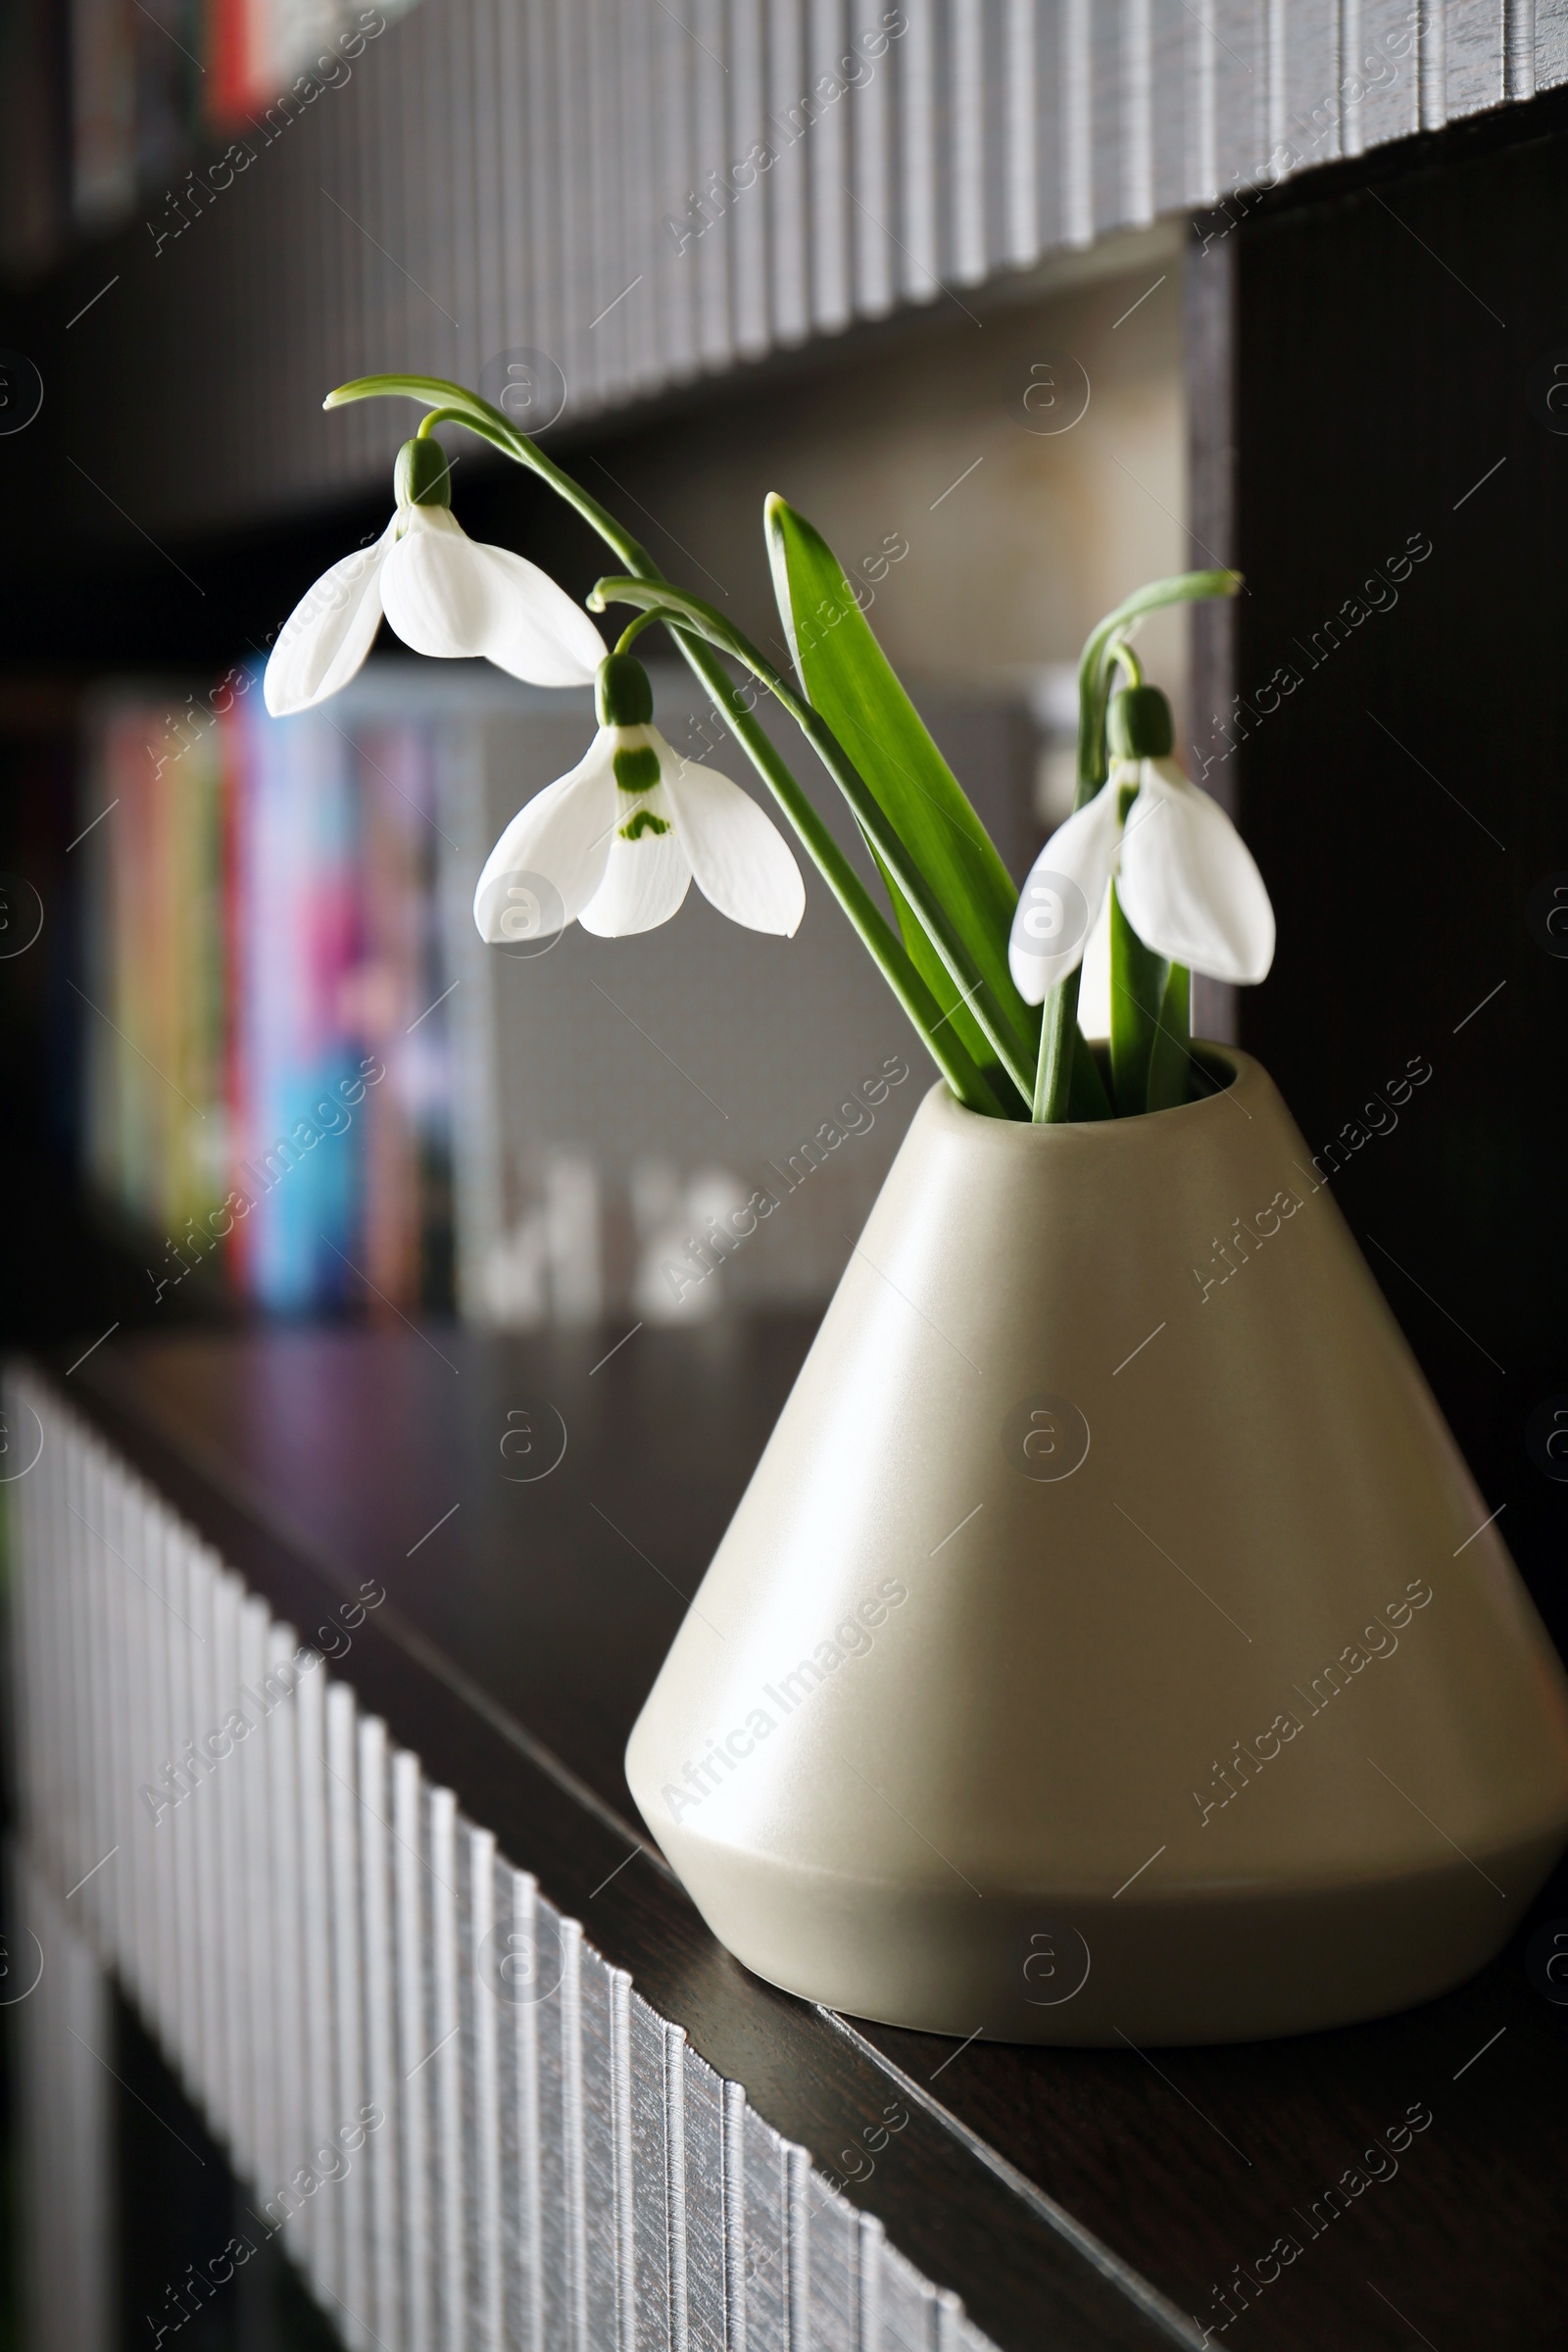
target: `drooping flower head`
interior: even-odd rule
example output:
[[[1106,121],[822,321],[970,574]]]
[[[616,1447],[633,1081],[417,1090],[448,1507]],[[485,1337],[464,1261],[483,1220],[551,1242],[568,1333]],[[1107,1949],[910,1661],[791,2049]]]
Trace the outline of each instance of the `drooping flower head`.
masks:
[[[599,729],[578,766],[535,796],[509,824],[484,866],[474,897],[474,916],[482,938],[493,944],[516,943],[550,935],[574,919],[599,936],[620,937],[658,927],[676,913],[692,880],[720,913],[749,928],[791,937],[805,912],[805,891],[793,855],[762,809],[727,778],[682,758],[653,723],[653,695],[647,672],[632,655],[615,653],[601,661],[595,680]]]
[[[1043,849],[1020,894],[1009,942],[1009,968],[1024,1000],[1040,1004],[1051,987],[1078,967],[1113,879],[1118,902],[1133,930],[1153,953],[1217,980],[1248,985],[1264,979],[1276,946],[1274,913],[1258,868],[1224,809],[1189,780],[1174,758],[1170,706],[1156,688],[1138,686],[1118,692],[1109,706],[1109,776],[1096,797],[1066,819]]]
[[[349,682],[368,655],[383,613],[398,636],[416,652],[438,658],[484,657],[518,679],[550,688],[591,683],[605,650],[590,617],[543,570],[510,550],[469,540],[450,510],[450,461],[433,437],[405,443],[395,467],[396,512],[379,539],[328,568],[284,623],[267,666],[264,689],[268,710],[274,716],[292,714],[325,700]]]

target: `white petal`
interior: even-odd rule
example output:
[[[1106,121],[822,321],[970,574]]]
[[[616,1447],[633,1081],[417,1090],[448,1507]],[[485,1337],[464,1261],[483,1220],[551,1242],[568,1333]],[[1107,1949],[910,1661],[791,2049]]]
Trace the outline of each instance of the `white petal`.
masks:
[[[482,938],[495,945],[548,936],[578,916],[603,881],[618,812],[608,731],[600,730],[580,765],[531,799],[509,824],[485,863],[474,897],[474,917]]]
[[[1079,963],[1104,899],[1120,832],[1117,788],[1111,782],[1057,829],[1041,853],[1022,888],[1009,938],[1008,959],[1013,981],[1026,1003],[1040,1004],[1051,986],[1070,973]]]
[[[405,510],[403,534],[387,558],[382,589],[387,619],[412,650],[436,658],[485,657],[516,677],[551,687],[591,685],[606,648],[592,621],[544,571],[512,552],[470,540],[447,508],[418,506]]]
[[[1275,921],[1267,891],[1250,854],[1220,805],[1187,778],[1173,760],[1144,760],[1140,794],[1129,812],[1119,862],[1118,896],[1128,919],[1145,943],[1157,953],[1221,981],[1245,984],[1259,982],[1270,968],[1275,949]]]
[[[562,590],[547,572],[512,550],[479,544],[476,551],[504,576],[506,598],[502,623],[481,648],[486,658],[513,675],[538,685],[566,687],[592,684],[607,651],[605,641],[587,612]]]
[[[691,866],[674,824],[672,807],[662,785],[634,798],[618,791],[617,821],[601,886],[579,916],[583,929],[604,937],[622,937],[659,927],[678,912],[692,878]],[[644,811],[663,826],[662,831],[644,830],[634,839],[626,838],[626,828]]]
[[[765,812],[727,777],[682,759],[657,730],[651,729],[681,842],[702,894],[727,918],[758,931],[788,937],[796,932],[805,910],[805,887],[792,852]]]
[[[310,708],[335,693],[356,674],[369,652],[382,616],[381,575],[398,524],[396,515],[378,541],[340,561],[318,579],[284,623],[269,661],[264,679],[264,701],[272,716],[288,715]]]

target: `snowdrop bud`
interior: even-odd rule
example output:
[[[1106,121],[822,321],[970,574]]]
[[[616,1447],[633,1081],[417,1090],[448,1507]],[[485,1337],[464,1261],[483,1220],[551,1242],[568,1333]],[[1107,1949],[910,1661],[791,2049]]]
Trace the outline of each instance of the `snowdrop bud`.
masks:
[[[396,462],[394,479],[395,494],[399,508],[417,506],[451,508],[450,478],[451,465],[446,453],[439,443],[429,436],[408,440],[400,450]]]
[[[595,684],[597,716],[602,727],[648,725],[653,719],[653,690],[645,667],[629,654],[611,654],[599,665]]]

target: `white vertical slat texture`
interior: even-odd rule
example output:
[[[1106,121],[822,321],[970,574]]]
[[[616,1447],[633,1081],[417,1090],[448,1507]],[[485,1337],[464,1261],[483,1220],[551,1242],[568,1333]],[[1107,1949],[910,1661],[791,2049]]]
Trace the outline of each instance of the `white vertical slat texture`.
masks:
[[[809,328],[809,223],[808,132],[805,121],[807,57],[802,0],[768,0],[768,118],[765,135],[774,158],[768,176],[771,222],[772,315],[773,340],[785,348],[803,341]]]
[[[849,323],[851,314],[850,140],[855,91],[845,77],[846,0],[808,0],[808,62],[805,88],[815,119],[807,140],[809,182],[812,326],[819,332],[836,333]]]
[[[321,395],[347,373],[399,368],[474,378],[506,350],[542,350],[565,377],[567,414],[577,419],[873,317],[1036,264],[1046,255],[1510,102],[1568,79],[1568,0],[421,0],[364,47],[348,78],[280,129],[275,112],[254,131],[255,161],[167,249],[157,264],[158,350],[180,383],[176,400],[138,345],[108,352],[82,398],[108,373],[127,389],[108,421],[107,484],[150,483],[137,522],[150,531],[207,528],[381,476],[406,413],[368,405],[351,418],[319,416]],[[145,334],[146,307],[125,306],[100,331]]]
[[[304,2039],[305,1987],[301,1892],[301,1832],[295,1700],[289,1688],[298,1642],[293,1628],[271,1620],[268,1628],[261,1700],[266,1712],[255,1736],[262,1742],[270,1859],[265,1892],[268,1934],[263,1938],[264,1965],[270,1969],[273,2026],[274,2167],[264,2190],[287,2216],[282,2225],[283,2240],[294,2260],[305,2268],[309,2258],[308,2201],[299,2175],[309,2160],[311,2092]]]
[[[500,2002],[503,2023],[502,2204],[503,2306],[507,2345],[518,2352],[546,2352],[538,2010],[542,1984],[536,1884],[530,1874],[497,1864],[496,1941],[483,1972],[486,1987]]]
[[[752,2111],[744,2111],[740,2132],[740,2192],[744,2217],[744,2258],[742,2284],[747,2341],[789,2341],[789,2247],[785,2144],[780,2135]]]
[[[696,368],[696,266],[694,242],[699,224],[688,209],[689,197],[695,198],[696,161],[692,146],[688,38],[677,16],[661,9],[650,28],[653,58],[649,86],[653,96],[653,199],[647,218],[652,246],[650,279],[661,378],[679,383]]]
[[[401,2286],[400,2250],[401,2226],[397,2049],[397,1944],[393,1888],[391,1787],[386,1729],[378,1717],[363,1717],[358,1726],[359,1911],[362,1963],[360,1985],[365,2046],[365,2106],[381,2119],[366,2143],[367,2271],[362,2313],[368,2334],[388,2352],[403,2352],[408,2342]]]
[[[1155,218],[1153,121],[1156,103],[1153,72],[1152,0],[1123,0],[1122,19],[1120,157],[1123,178],[1121,202],[1126,220],[1135,225],[1145,225]]]
[[[110,1979],[56,1888],[28,1852],[12,1847],[7,1854],[7,1914],[11,1962],[19,1975],[42,1968],[32,1990],[11,2011],[20,2096],[17,2153],[18,2216],[23,2239],[21,2339],[31,2352],[108,2352],[121,2340],[113,2259],[114,2133]]]
[[[1409,0],[1361,0],[1361,42],[1356,50],[1348,54],[1346,72],[1351,78],[1350,97],[1359,86],[1360,128],[1364,147],[1375,147],[1417,131],[1421,124],[1416,13]]]
[[[338,2297],[343,2211],[339,2182],[332,2178],[338,2159],[335,2143],[339,2118],[336,2107],[333,2055],[337,2034],[330,1936],[332,1917],[328,1874],[324,1668],[318,1658],[299,1679],[293,1700],[299,1817],[300,2053],[303,2064],[303,2137],[298,2160],[328,2174],[328,2185],[308,2198],[304,2214],[310,2275],[331,2309]]]
[[[725,170],[730,188],[732,289],[735,347],[741,358],[757,358],[766,351],[769,343],[767,290],[768,268],[765,176],[760,166],[768,135],[765,123],[766,57],[763,42],[763,0],[730,0],[729,140]]]
[[[468,2352],[504,2352],[502,2212],[502,2150],[501,2008],[478,1967],[479,1953],[489,1951],[495,1921],[497,1861],[493,1834],[462,1824],[459,1833],[459,1993],[461,2013],[461,2076],[465,2179],[469,2182],[465,2216]]]
[[[677,2034],[633,1990],[628,1990],[629,2134],[628,2153],[633,2201],[632,2241],[629,2253],[638,2352],[670,2352],[674,2341],[672,2308],[672,2211],[681,2194],[671,2171],[668,2037]]]
[[[464,2217],[465,2174],[462,2121],[461,2022],[458,2010],[458,1834],[456,1797],[450,1789],[432,1788],[426,1791],[428,1865],[425,1882],[431,1965],[427,2025],[430,2054],[422,2066],[430,2118],[429,2166],[435,2283],[435,2340],[443,2352],[466,2352],[466,2293]]]
[[[977,284],[988,274],[986,194],[988,143],[984,0],[952,0],[950,22],[951,54],[947,62],[953,211],[951,241],[953,274],[960,283]]]
[[[852,179],[850,196],[855,266],[856,309],[861,317],[885,316],[895,306],[896,249],[891,233],[897,207],[893,130],[897,118],[895,94],[896,64],[890,59],[879,0],[849,0],[850,54],[859,62],[867,76],[855,91],[852,123]],[[1016,7],[1031,10],[1034,0],[1015,0]]]
[[[656,276],[653,266],[650,226],[659,220],[655,109],[651,103],[657,51],[656,11],[649,11],[632,0],[617,0],[613,38],[620,84],[619,119],[621,127],[620,248],[632,260],[627,278],[641,277],[626,300],[622,326],[624,388],[632,394],[657,385],[661,379],[658,352]]]
[[[215,1736],[221,1722],[222,1696],[218,1679],[220,1567],[215,1555],[192,1538],[188,1572],[193,1623],[202,1638],[193,1654],[191,1737],[203,1768],[203,1784],[192,1806],[195,1850],[196,1905],[196,2011],[199,2027],[194,2084],[199,2099],[210,2084],[221,2086],[225,2081],[223,1992],[221,1982],[223,1877],[220,1809],[223,1793],[222,1758],[214,1755]],[[227,2118],[219,2108],[214,2117],[220,2130],[226,2132]]]
[[[323,2068],[332,2089],[329,2103],[333,2131],[339,2134],[358,2127],[361,2108],[371,2099],[365,2034],[365,1963],[360,1915],[361,1858],[357,1710],[352,1690],[342,1683],[328,1683],[324,1694],[324,1759],[326,1778],[328,1908],[325,1924],[330,1939],[333,2032]],[[325,2282],[354,2352],[365,2352],[375,2341],[368,2306],[370,2178],[367,2161],[354,2164],[338,2191],[341,2208],[336,2258]]]
[[[623,270],[619,69],[611,0],[582,0],[579,12],[582,35],[578,67],[582,76],[580,95],[586,110],[585,169],[576,187],[584,219],[585,244],[580,258],[579,306],[583,312],[584,384],[597,403],[609,405],[624,386],[623,344],[628,282],[636,273]]]
[[[908,24],[898,43],[901,105],[900,227],[894,231],[900,247],[899,286],[906,299],[919,303],[934,300],[941,288],[940,200],[944,178],[938,124],[937,74],[945,69],[937,44],[943,11],[935,5],[907,12]]]
[[[709,220],[688,252],[696,265],[698,355],[704,369],[710,372],[726,368],[734,354],[731,323],[731,270],[734,233],[726,185],[730,162],[727,91],[729,82],[727,8],[724,0],[689,0],[689,14],[682,17],[688,32],[687,72],[692,92],[692,122],[695,169],[692,183],[701,218]]]
[[[621,2106],[617,2096],[612,1971],[602,1957],[584,1942],[578,1972],[579,2063],[582,2144],[584,2274],[584,2339],[587,2346],[614,2348],[619,2340],[620,2268],[619,2169],[617,2139]]]
[[[1505,70],[1506,12],[1496,7],[1494,0],[1447,0],[1446,15],[1446,108],[1447,119],[1456,120],[1500,103],[1506,94]]]
[[[102,1968],[113,1969],[228,2153],[263,2229],[279,2230],[352,2352],[987,2352],[985,2339],[859,2217],[632,1985],[440,1789],[298,1638],[41,1381],[12,1373],[0,1405],[8,1431],[35,1411],[44,1448],[10,1500],[19,1805],[21,1917],[48,1921],[49,1987],[23,2015],[28,2246],[38,2301],[26,2341],[48,2352],[107,2352],[113,2324],[106,2263],[109,2020]]]
[[[806,2285],[808,2312],[802,2332],[817,2352],[859,2352],[858,2218],[852,2207],[808,2171],[797,2197],[806,2217],[808,2267]]]
[[[434,2352],[431,2245],[432,2226],[428,2169],[427,2082],[430,1963],[425,1929],[424,1882],[427,1866],[423,1849],[421,1786],[417,1757],[401,1749],[393,1756],[391,1771],[393,1867],[395,1915],[393,1970],[397,2000],[394,2125],[397,2131],[401,2189],[397,2253],[401,2270],[402,2340],[408,2352]]]
[[[1535,45],[1534,85],[1537,91],[1560,85],[1568,76],[1568,16],[1554,7],[1542,5],[1538,0],[1534,12],[1533,34]]]
[[[1446,21],[1448,0],[1418,0],[1419,24],[1418,27],[1421,125],[1423,129],[1440,129],[1447,120],[1446,66]]]
[[[1056,74],[1053,88],[1054,145],[1058,161],[1060,217],[1057,235],[1065,246],[1086,246],[1095,234],[1095,165],[1093,127],[1093,12],[1090,0],[1057,0],[1055,13],[1057,33]]]

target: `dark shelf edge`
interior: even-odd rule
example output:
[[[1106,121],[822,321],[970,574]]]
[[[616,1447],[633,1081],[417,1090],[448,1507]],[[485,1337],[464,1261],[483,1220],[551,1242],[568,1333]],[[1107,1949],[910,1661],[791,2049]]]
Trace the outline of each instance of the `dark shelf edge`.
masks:
[[[1036,2187],[847,2023],[764,1984],[722,1951],[652,1843],[391,1608],[380,1608],[356,1631],[355,1695],[477,1822],[495,1833],[501,1852],[537,1876],[543,1892],[582,1923],[589,1938],[723,2077],[740,2082],[761,2117],[814,2155],[879,2113],[892,2089],[914,2102],[897,2163],[858,2186],[858,2202],[935,2284],[959,2294],[971,2319],[1005,2352],[1152,2352],[1155,2345],[1200,2346],[1200,2332],[1136,2270]],[[344,1592],[327,1561],[272,1523],[265,1499],[151,1424],[104,1367],[92,1364],[66,1385],[67,1350],[13,1359],[36,1371],[272,1609],[302,1632]],[[631,1843],[652,1867],[606,1877]]]

